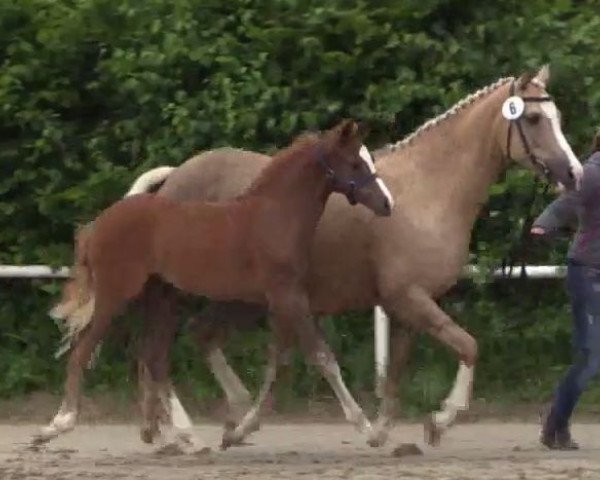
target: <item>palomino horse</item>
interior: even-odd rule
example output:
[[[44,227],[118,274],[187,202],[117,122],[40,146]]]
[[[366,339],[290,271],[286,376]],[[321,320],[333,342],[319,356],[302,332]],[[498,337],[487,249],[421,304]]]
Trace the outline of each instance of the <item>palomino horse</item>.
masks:
[[[375,152],[380,175],[403,206],[384,222],[377,221],[333,198],[329,201],[315,235],[309,279],[309,290],[312,312],[318,314],[333,314],[356,308],[369,308],[379,303],[392,318],[392,354],[379,416],[374,427],[352,402],[343,405],[347,418],[366,431],[370,445],[383,445],[391,426],[394,413],[394,398],[402,366],[417,331],[428,332],[456,352],[461,361],[454,387],[444,402],[442,411],[433,413],[426,423],[428,442],[436,442],[443,431],[451,425],[458,411],[468,409],[477,351],[476,341],[448,317],[435,302],[457,281],[467,257],[471,230],[480,209],[488,197],[488,188],[513,161],[573,189],[581,178],[582,168],[562,133],[558,110],[546,91],[549,69],[545,67],[534,75],[526,74],[519,78],[503,78],[466,97],[441,115],[427,122],[404,140]],[[214,201],[232,198],[244,190],[270,161],[267,155],[230,149],[219,149],[190,159],[171,173],[156,195],[183,200],[198,198]],[[261,306],[234,302],[212,302],[198,319],[200,345],[231,406],[243,408],[249,404],[249,393],[229,366],[220,349],[228,328],[235,322],[251,325],[266,312]],[[156,326],[148,331],[142,364],[148,351],[168,362],[170,323],[176,324],[172,307],[174,297],[158,296],[153,288],[148,288],[142,299],[150,306],[146,325]],[[144,431],[155,419],[147,418]]]
[[[583,170],[562,132],[559,112],[546,90],[550,68],[544,67],[534,74],[500,79],[464,98],[444,113],[426,123],[405,139],[375,152],[378,171],[402,207],[395,209],[391,218],[380,222],[358,209],[350,209],[335,197],[328,204],[314,236],[308,287],[313,314],[336,314],[347,310],[369,308],[379,304],[391,318],[392,339],[390,364],[384,387],[384,396],[376,423],[372,425],[354,401],[342,402],[346,417],[368,435],[369,444],[376,446],[386,441],[395,411],[394,398],[403,364],[416,332],[427,332],[456,353],[460,363],[454,387],[443,403],[442,410],[431,415],[426,422],[428,443],[437,444],[442,432],[452,424],[459,410],[468,409],[477,354],[477,342],[438,306],[436,301],[456,283],[467,260],[470,235],[479,211],[488,198],[488,188],[513,161],[570,189],[577,187]],[[169,175],[157,195],[180,199],[199,198],[213,200],[232,198],[244,189],[270,161],[269,156],[221,148],[192,158]],[[231,322],[230,314],[249,323],[265,313],[259,305],[213,303],[208,306],[210,313],[199,321],[210,320],[213,330],[198,335],[213,371],[232,405],[246,403],[247,391],[227,364],[217,341]],[[151,324],[165,323],[164,314],[171,299],[156,299],[148,290],[145,300],[163,305],[162,309],[153,308]],[[153,342],[164,349],[169,349],[165,342]],[[167,355],[154,350],[154,355],[167,359]],[[153,332],[149,332],[147,340],[151,344]]]
[[[276,359],[294,338],[298,338],[307,357],[318,363],[325,354],[319,343],[310,314],[305,282],[312,237],[328,198],[332,192],[344,193],[352,205],[359,202],[380,216],[390,216],[393,204],[389,191],[377,176],[370,154],[362,144],[357,125],[351,121],[344,122],[323,134],[304,135],[278,154],[243,194],[228,202],[212,203],[200,201],[178,202],[151,194],[132,195],[102,211],[80,241],[76,253],[78,306],[71,310],[76,313],[85,304],[86,317],[68,315],[66,319],[71,345],[63,403],[50,425],[43,428],[36,441],[44,442],[74,427],[78,411],[82,369],[107,330],[113,317],[138,296],[151,277],[157,277],[182,291],[221,300],[239,299],[247,302],[267,305],[275,338],[270,354]],[[179,420],[177,402],[163,383],[165,374],[151,361],[145,365],[155,384],[149,391],[146,414],[153,417],[159,401],[170,405],[174,424],[184,427]],[[323,372],[339,392],[339,385],[328,368]]]

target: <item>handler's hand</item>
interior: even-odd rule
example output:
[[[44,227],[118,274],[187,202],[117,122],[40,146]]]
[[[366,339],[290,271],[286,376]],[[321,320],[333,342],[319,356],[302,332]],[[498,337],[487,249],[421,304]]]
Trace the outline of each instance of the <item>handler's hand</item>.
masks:
[[[543,235],[546,233],[544,229],[541,227],[532,227],[530,231],[531,234],[536,235]]]

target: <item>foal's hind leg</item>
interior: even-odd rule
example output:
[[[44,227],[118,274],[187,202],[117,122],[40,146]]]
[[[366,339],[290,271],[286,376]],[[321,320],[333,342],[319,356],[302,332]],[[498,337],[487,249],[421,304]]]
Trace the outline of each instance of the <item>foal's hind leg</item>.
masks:
[[[67,378],[65,382],[65,392],[62,404],[58,412],[48,426],[42,428],[40,433],[33,440],[34,444],[44,443],[56,437],[62,433],[72,430],[75,425],[80,404],[80,386],[82,378],[83,369],[88,363],[92,354],[100,341],[105,334],[117,309],[113,306],[107,305],[97,298],[94,311],[88,325],[80,334],[70,352],[67,367]]]

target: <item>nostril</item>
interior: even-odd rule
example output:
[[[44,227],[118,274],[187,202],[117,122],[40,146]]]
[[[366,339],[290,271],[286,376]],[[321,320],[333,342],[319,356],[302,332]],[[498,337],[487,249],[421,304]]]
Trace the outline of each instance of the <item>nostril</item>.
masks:
[[[384,201],[384,208],[389,211],[390,209],[391,211],[391,207],[389,199],[385,198]]]
[[[575,176],[574,172],[572,167],[571,166],[568,170],[568,175],[571,180],[574,180]]]

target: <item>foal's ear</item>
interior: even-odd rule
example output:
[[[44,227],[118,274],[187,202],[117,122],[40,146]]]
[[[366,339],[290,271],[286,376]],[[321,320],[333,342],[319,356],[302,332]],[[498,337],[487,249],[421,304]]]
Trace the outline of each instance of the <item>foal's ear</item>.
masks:
[[[366,122],[362,121],[358,121],[358,130],[357,135],[362,139],[366,138],[369,132],[369,126]]]
[[[354,121],[350,119],[346,119],[341,122],[338,127],[339,135],[339,139],[343,144],[359,136],[359,128],[358,124]]]

